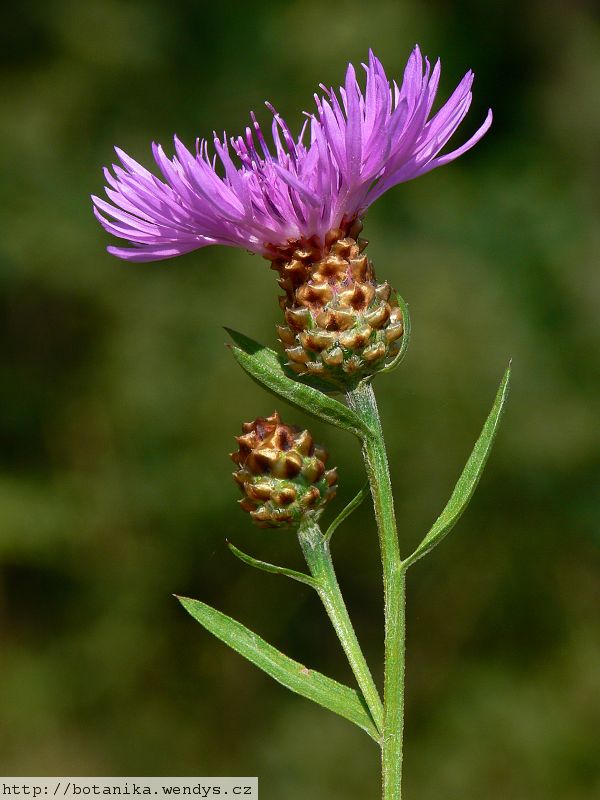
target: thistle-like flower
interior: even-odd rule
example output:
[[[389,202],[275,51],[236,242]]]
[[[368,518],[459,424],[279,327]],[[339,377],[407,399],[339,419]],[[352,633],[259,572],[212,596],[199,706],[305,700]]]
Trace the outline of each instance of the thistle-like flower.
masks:
[[[337,487],[337,473],[335,469],[326,470],[325,464],[329,456],[324,448],[314,443],[310,433],[297,427],[283,424],[277,412],[269,417],[257,419],[242,426],[243,434],[236,438],[240,449],[230,455],[237,467],[232,475],[245,496],[239,501],[242,508],[249,512],[254,522],[261,527],[271,528],[292,527],[297,525],[308,515],[319,511],[335,496]]]
[[[153,155],[163,177],[157,177],[117,148],[121,164],[105,170],[107,201],[93,197],[95,214],[108,232],[131,243],[132,247],[108,247],[110,253],[129,261],[152,261],[170,258],[214,243],[240,247],[267,257],[280,275],[286,323],[279,331],[291,365],[297,372],[319,374],[340,388],[383,367],[397,353],[403,318],[388,284],[377,285],[372,264],[363,253],[365,243],[356,238],[367,208],[390,187],[424,174],[459,157],[479,141],[491,125],[491,110],[478,130],[460,147],[444,155],[439,155],[466,115],[472,101],[473,72],[467,72],[445,104],[431,116],[440,76],[440,61],[432,68],[416,46],[408,61],[401,86],[389,81],[379,60],[370,51],[363,94],[351,63],[347,69],[345,83],[337,92],[322,85],[323,95],[315,95],[316,110],[308,116],[297,139],[271,104],[273,144],[270,148],[254,114],[244,136],[214,138],[215,156],[210,156],[207,140],[198,140],[193,154],[175,136],[175,155],[169,160],[160,145],[153,144]]]

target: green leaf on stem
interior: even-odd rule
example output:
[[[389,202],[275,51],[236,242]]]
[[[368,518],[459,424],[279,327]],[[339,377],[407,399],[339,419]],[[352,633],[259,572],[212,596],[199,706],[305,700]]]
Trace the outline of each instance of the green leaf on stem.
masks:
[[[367,481],[357,494],[345,507],[338,515],[329,526],[324,536],[325,541],[330,541],[335,531],[339,526],[363,501],[370,493],[369,483]]]
[[[240,550],[230,542],[227,542],[230,551],[239,559],[246,564],[263,571],[288,577],[292,579],[305,584],[317,590],[320,588],[319,583],[312,577],[302,572],[276,565],[256,559]]]
[[[390,372],[398,367],[404,358],[409,344],[411,332],[411,321],[408,306],[402,297],[398,294],[398,300],[403,316],[403,320],[404,330],[400,349],[398,353],[390,364],[379,371],[382,373]]]
[[[511,370],[509,366],[505,373],[490,413],[479,437],[450,498],[445,508],[414,553],[404,560],[403,565],[408,567],[430,551],[450,532],[465,510],[477,486],[493,444],[506,401],[509,387]]]
[[[356,413],[338,401],[327,395],[320,390],[299,381],[297,376],[293,379],[289,377],[280,357],[272,350],[237,332],[227,329],[235,344],[231,349],[236,360],[252,379],[275,395],[316,417],[353,434],[362,439],[369,434],[369,429]]]
[[[237,621],[198,600],[182,597],[176,597],[193,618],[223,642],[257,666],[288,689],[320,705],[352,722],[364,730],[375,740],[379,741],[379,735],[361,694],[354,690],[336,681],[289,658]]]

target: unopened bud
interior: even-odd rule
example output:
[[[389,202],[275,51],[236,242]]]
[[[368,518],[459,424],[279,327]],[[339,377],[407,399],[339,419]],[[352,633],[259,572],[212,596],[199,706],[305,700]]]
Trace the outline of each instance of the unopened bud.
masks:
[[[257,419],[243,425],[243,434],[237,438],[239,449],[230,455],[237,467],[233,475],[244,495],[240,504],[260,527],[295,527],[308,515],[320,511],[335,495],[337,487],[337,473],[335,469],[326,470],[327,452],[320,446],[315,444],[310,433],[297,427],[283,424],[277,412],[269,417]]]

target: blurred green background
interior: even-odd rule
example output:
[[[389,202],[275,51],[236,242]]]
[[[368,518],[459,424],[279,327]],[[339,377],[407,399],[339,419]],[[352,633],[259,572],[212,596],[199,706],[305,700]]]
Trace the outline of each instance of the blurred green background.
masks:
[[[104,253],[109,240],[92,217],[89,196],[102,190],[101,166],[111,162],[115,143],[150,167],[150,141],[243,130],[251,108],[270,119],[261,102],[269,98],[296,130],[319,82],[340,83],[348,59],[358,63],[372,46],[392,76],[399,76],[415,40],[431,57],[442,56],[442,94],[446,96],[469,66],[477,73],[474,105],[460,135],[465,140],[493,105],[496,120],[489,135],[461,161],[391,191],[370,210],[365,232],[379,276],[395,284],[410,304],[415,334],[403,368],[376,381],[389,445],[404,552],[414,546],[444,505],[490,406],[508,357],[514,360],[513,391],[492,458],[471,507],[452,536],[410,574],[405,796],[422,800],[585,800],[600,795],[600,538],[599,313],[600,23],[594,3],[397,1],[208,3],[167,0],[24,1],[2,27],[0,302],[2,409],[0,427],[0,769],[3,775],[259,775],[263,799],[377,798],[378,751],[358,729],[282,689],[196,626],[171,596],[172,591],[198,597],[239,618],[290,655],[341,680],[351,680],[336,639],[310,589],[250,570],[228,554],[225,537],[257,556],[297,566],[301,557],[292,535],[256,531],[238,508],[228,455],[242,421],[272,412],[275,401],[249,381],[225,350],[225,324],[272,344],[278,316],[274,276],[262,259],[234,250],[211,248],[159,265],[127,265]],[[334,555],[352,615],[379,678],[382,644],[380,571],[374,524],[367,504],[335,536]],[[283,407],[287,420],[310,425],[329,448],[342,476],[337,511],[364,481],[356,441]]]

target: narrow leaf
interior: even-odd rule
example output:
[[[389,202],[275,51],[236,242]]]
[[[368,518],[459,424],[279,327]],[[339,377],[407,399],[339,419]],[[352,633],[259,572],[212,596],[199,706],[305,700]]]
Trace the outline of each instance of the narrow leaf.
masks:
[[[398,295],[399,304],[402,310],[404,330],[400,349],[398,353],[391,363],[379,371],[385,373],[390,372],[398,367],[404,358],[409,344],[411,332],[411,321],[408,306],[402,297]]]
[[[287,402],[300,408],[312,415],[337,427],[350,432],[362,439],[370,432],[366,423],[351,409],[321,391],[288,376],[280,359],[274,351],[237,332],[226,329],[236,344],[231,349],[236,360],[253,380]]]
[[[441,514],[414,553],[404,560],[405,567],[411,565],[431,550],[450,532],[465,510],[477,486],[492,447],[505,404],[509,387],[511,370],[510,365],[506,371],[495,399],[494,404],[480,435],[446,506]]]
[[[178,596],[178,599],[191,616],[223,642],[257,666],[285,687],[349,720],[364,730],[375,740],[379,740],[378,731],[366,707],[363,697],[358,692],[323,675],[289,658],[237,621],[198,600]]]
[[[356,495],[337,516],[330,525],[327,530],[324,537],[325,541],[329,541],[338,527],[356,508],[358,508],[365,498],[369,495],[370,491],[368,482],[366,482]]]
[[[276,565],[256,559],[240,550],[230,542],[226,543],[233,554],[243,562],[251,566],[266,572],[285,576],[310,586],[318,591],[320,584],[312,577],[302,572]]]

